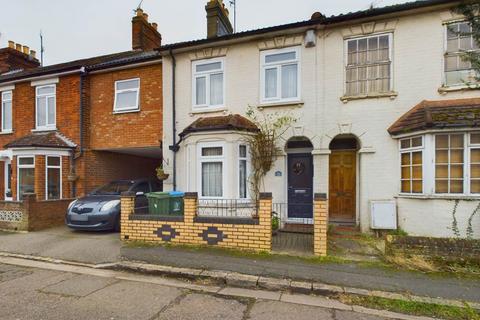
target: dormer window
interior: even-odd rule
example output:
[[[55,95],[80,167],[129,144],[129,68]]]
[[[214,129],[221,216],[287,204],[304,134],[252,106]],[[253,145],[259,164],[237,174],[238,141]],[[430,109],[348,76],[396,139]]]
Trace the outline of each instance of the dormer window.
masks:
[[[46,85],[44,86],[36,86],[36,130],[56,130],[56,85]]]

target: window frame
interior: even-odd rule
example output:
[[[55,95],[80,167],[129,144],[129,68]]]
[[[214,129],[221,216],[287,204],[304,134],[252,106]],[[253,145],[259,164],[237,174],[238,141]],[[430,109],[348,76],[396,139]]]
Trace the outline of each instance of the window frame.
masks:
[[[450,25],[463,23],[467,21],[463,20],[453,20],[455,21],[451,21],[444,23],[444,50],[442,60],[443,60],[442,79],[443,86],[447,88],[463,88],[468,86],[467,84],[463,83],[451,84],[447,84],[447,81],[446,60],[448,53],[448,28]],[[479,49],[475,50],[467,50],[464,52],[471,52],[480,51],[480,43],[479,45]],[[453,54],[457,55],[461,54],[461,51],[457,51],[452,53]],[[471,68],[470,71],[474,70],[475,69]],[[474,41],[473,37],[472,36],[472,41]]]
[[[113,109],[114,113],[123,113],[139,111],[140,109],[140,96],[141,84],[141,80],[138,76],[137,78],[133,78],[121,80],[116,80],[114,83],[114,104]],[[118,100],[117,95],[125,92],[136,92],[136,105],[133,107],[119,108],[117,105]],[[134,89],[117,89],[117,84],[133,81],[137,81],[138,79],[138,88]]]
[[[220,109],[225,107],[226,93],[226,68],[225,57],[217,57],[219,58],[214,58],[198,60],[192,61],[192,77],[192,109],[195,111],[201,110]],[[223,76],[223,81],[222,85],[223,95],[223,100],[221,104],[211,104],[211,92],[210,81],[211,75],[220,74],[220,72]],[[196,82],[197,78],[201,78],[206,77],[205,90],[205,104],[197,104],[197,89]],[[208,64],[219,63],[221,64],[221,68],[217,70],[209,71],[197,72],[196,69],[197,66]]]
[[[237,147],[238,156],[237,157],[237,164],[238,184],[238,188],[237,195],[239,200],[248,200],[250,197],[249,179],[251,167],[250,169],[250,152],[248,144],[244,143],[239,143]],[[241,161],[245,161],[246,165],[245,172],[246,177],[245,182],[246,193],[245,197],[242,197],[240,193],[241,192],[240,185],[241,181],[240,170],[240,165]],[[246,153],[245,157],[242,157],[240,153],[240,149],[243,145],[246,149]]]
[[[476,193],[473,193],[471,189],[471,185],[472,179],[478,181],[476,180],[480,180],[480,178],[472,178],[471,171],[472,164],[471,157],[471,151],[474,150],[480,150],[480,143],[472,143],[472,138],[471,140],[472,133],[480,135],[480,132],[469,132],[468,135],[468,145],[466,146],[467,152],[467,165],[466,163],[467,169],[468,181],[465,183],[467,183],[469,195],[480,195],[480,192]]]
[[[467,167],[469,167],[469,159],[467,159],[468,142],[470,133],[464,132],[438,132],[433,135],[432,146],[433,166],[432,171],[433,169],[433,194],[441,196],[462,196],[470,195],[469,188],[467,190],[467,184],[469,185],[470,180],[467,173]],[[463,193],[454,193],[450,192],[451,176],[451,168],[452,164],[450,160],[451,155],[450,154],[452,149],[450,143],[451,135],[463,135],[463,167],[462,165],[463,175],[462,179],[463,181]],[[436,188],[436,165],[437,167],[436,154],[437,149],[436,146],[436,136],[441,136],[447,135],[449,140],[448,155],[448,178],[445,180],[448,181],[448,193],[437,193]]]
[[[17,192],[16,197],[18,201],[21,201],[20,194],[20,183],[19,179],[20,175],[19,173],[21,169],[34,169],[34,176],[35,174],[35,167],[36,161],[35,156],[31,155],[33,156],[17,156],[17,174],[16,178]],[[27,164],[29,165],[22,164],[21,165],[19,160],[27,158],[33,159],[33,164]],[[35,189],[35,184],[34,187]]]
[[[228,172],[226,166],[226,152],[227,150],[225,142],[205,142],[197,144],[198,166],[197,173],[198,181],[197,183],[199,192],[199,199],[209,200],[218,199],[226,199],[226,190],[227,192],[226,183],[226,173]],[[202,167],[203,163],[218,163],[222,163],[222,196],[203,196],[202,179]],[[203,156],[201,151],[205,148],[222,148],[222,156]]]
[[[356,36],[352,37],[344,38],[344,73],[343,71],[344,79],[343,83],[344,87],[344,95],[347,97],[352,97],[375,96],[394,92],[394,61],[393,56],[394,36],[394,32],[380,32],[368,35]],[[368,92],[364,94],[349,95],[347,89],[347,80],[348,56],[348,45],[349,41],[359,40],[363,39],[367,39],[367,43],[369,38],[378,38],[382,36],[388,36],[389,46],[389,62],[390,69],[389,90],[385,92]]]
[[[48,155],[46,155],[45,158],[45,200],[59,200],[63,199],[63,181],[62,172],[62,156]],[[59,198],[57,199],[49,199],[48,194],[48,169],[59,169],[60,175],[60,183]],[[59,160],[59,166],[56,166],[48,165],[48,158],[58,158]]]
[[[5,91],[1,91],[1,132],[4,133],[9,133],[13,132],[13,90],[7,90]],[[10,129],[5,129],[4,126],[4,118],[5,120],[4,114],[5,106],[6,102],[10,102],[11,116]],[[6,99],[5,96],[10,93],[10,99]]]
[[[56,130],[56,116],[57,118],[56,111],[57,98],[56,95],[56,84],[47,84],[45,85],[39,85],[35,87],[35,122],[36,130],[42,130],[46,131],[51,130]],[[38,115],[39,106],[38,101],[40,97],[45,97],[46,101],[46,105],[45,116],[46,117],[44,126],[39,126],[39,119]],[[48,124],[48,108],[49,106],[48,101],[50,97],[54,97],[54,120],[53,124]],[[54,89],[54,92],[49,94],[43,94],[39,95],[39,90],[43,88],[47,88],[50,87]]]
[[[426,179],[425,172],[426,174],[425,157],[426,159],[425,150],[425,140],[426,140],[424,135],[415,135],[417,136],[412,136],[399,139],[398,144],[399,152],[400,158],[399,156],[400,179],[399,178],[400,184],[400,190],[399,194],[404,195],[424,195],[426,188]],[[407,180],[410,181],[410,192],[402,192],[402,181],[405,181],[402,178],[402,154],[409,153],[412,160],[412,154],[416,152],[421,152],[422,156],[422,166],[421,164],[422,170],[422,192],[418,193],[413,192],[413,165],[411,164],[409,165],[410,169],[410,178]],[[403,140],[412,140],[416,138],[421,138],[422,141],[421,146],[414,147],[410,146],[409,148],[402,148],[401,144]]]
[[[301,66],[301,46],[294,46],[285,48],[277,49],[262,50],[260,53],[260,102],[264,104],[274,103],[293,102],[301,101],[301,78],[302,73]],[[297,64],[297,96],[289,98],[282,98],[282,75],[281,70],[283,66],[292,65]],[[276,96],[271,98],[266,98],[266,78],[265,73],[267,69],[272,69],[276,67],[277,73],[277,89]],[[269,63],[265,62],[267,56],[285,53],[289,53],[290,52],[295,52],[297,58],[293,60],[287,60],[279,62]]]

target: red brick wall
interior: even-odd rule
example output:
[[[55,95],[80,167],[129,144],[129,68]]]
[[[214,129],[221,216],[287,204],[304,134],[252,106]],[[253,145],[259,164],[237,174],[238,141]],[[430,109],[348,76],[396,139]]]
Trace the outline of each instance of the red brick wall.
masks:
[[[45,156],[41,155],[37,155],[36,157],[35,155],[35,191],[38,200],[45,200],[46,195],[45,192],[46,184],[46,180],[45,163],[46,159]]]
[[[37,59],[35,59],[31,56],[18,51],[12,48],[2,48],[0,51],[0,73],[8,72],[9,71],[19,69],[30,69],[38,67],[40,63]]]
[[[90,96],[88,107],[89,135],[88,147],[92,149],[111,149],[129,147],[159,146],[162,138],[162,107],[163,103],[162,88],[162,64],[156,64],[137,68],[91,75],[89,78]],[[125,80],[133,78],[140,78],[140,112],[117,114],[113,113],[115,91],[114,86],[116,80]]]
[[[65,224],[65,216],[69,203],[74,199],[64,199],[62,200],[36,201],[31,201],[28,206],[28,231],[35,231],[50,228],[56,226],[60,226]]]

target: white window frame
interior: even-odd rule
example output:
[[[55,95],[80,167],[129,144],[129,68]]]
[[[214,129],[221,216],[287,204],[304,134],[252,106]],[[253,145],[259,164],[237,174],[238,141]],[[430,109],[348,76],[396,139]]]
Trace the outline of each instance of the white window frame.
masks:
[[[467,152],[467,160],[468,158],[467,165],[467,174],[468,178],[467,185],[468,189],[467,189],[470,195],[479,195],[480,193],[473,193],[471,190],[471,183],[472,179],[471,172],[471,164],[472,166],[471,159],[471,151],[476,149],[480,149],[480,143],[476,144],[472,143],[471,141],[471,137],[472,133],[476,133],[471,131],[468,135],[468,145],[466,146]],[[475,134],[480,134],[480,132],[476,132],[477,133]],[[479,180],[476,177],[475,180]]]
[[[226,93],[226,74],[225,57],[217,58],[208,59],[193,61],[192,64],[192,106],[193,110],[212,109],[220,109],[225,107]],[[210,79],[211,75],[220,74],[221,72],[223,75],[223,100],[221,104],[214,105],[210,103]],[[196,98],[197,92],[196,79],[202,77],[206,77],[206,94],[206,104],[197,104]],[[196,67],[200,65],[215,63],[219,62],[221,63],[221,68],[213,71],[197,72]]]
[[[115,81],[114,86],[114,105],[113,109],[115,113],[121,113],[139,111],[140,109],[140,95],[141,79],[139,78],[130,78],[132,79],[119,80]],[[135,106],[129,107],[119,108],[117,105],[117,95],[125,92],[136,92],[136,102]],[[117,89],[117,84],[133,81],[137,81],[138,79],[138,88],[134,89]]]
[[[250,169],[250,153],[249,146],[245,143],[239,143],[237,147],[238,158],[237,164],[237,168],[238,182],[237,186],[238,188],[237,195],[240,200],[248,200],[250,196],[249,179],[251,167]],[[246,187],[245,185],[246,191],[246,197],[241,197],[240,192],[240,162],[245,160],[246,164]],[[246,156],[242,157],[240,153],[240,147],[243,146],[246,148]]]
[[[35,171],[35,165],[36,161],[35,156],[31,155],[33,156],[18,156],[17,159],[17,173],[16,178],[17,192],[16,196],[18,201],[22,200],[20,198],[20,189],[19,176],[20,169],[34,169]],[[30,165],[20,164],[20,159],[24,159],[25,158],[29,158],[33,159],[33,164]]]
[[[4,91],[0,92],[1,94],[1,132],[4,133],[9,133],[13,132],[13,91],[11,90],[7,90],[9,91]],[[10,129],[5,129],[4,126],[4,112],[5,106],[7,102],[10,102],[11,114],[11,118]],[[10,99],[6,99],[5,96],[10,93]]]
[[[226,144],[223,142],[207,142],[203,143],[199,143],[197,146],[198,166],[197,172],[198,182],[197,182],[199,194],[199,199],[206,199],[204,200],[213,199],[226,199],[226,177],[227,173],[226,162]],[[222,197],[215,197],[203,196],[202,185],[202,163],[210,163],[213,162],[222,162]],[[222,148],[222,156],[202,156],[202,150],[205,148]]]
[[[63,194],[62,169],[62,156],[58,156],[49,155],[45,156],[45,200],[59,200],[63,199],[62,192]],[[59,196],[61,196],[57,199],[49,199],[48,196],[48,169],[59,169],[60,171],[60,185]],[[48,158],[58,158],[59,160],[59,166],[56,166],[48,165]]]
[[[36,130],[56,130],[56,104],[57,100],[56,93],[56,85],[54,84],[48,84],[46,85],[36,86],[35,88],[36,92],[35,103],[36,107],[35,108],[35,118]],[[40,98],[41,97],[45,97],[46,101],[45,120],[46,125],[44,126],[39,126],[38,111],[39,106],[38,105],[38,98]],[[52,98],[50,97],[55,97],[54,112],[54,123],[48,123],[48,98]],[[54,89],[54,93],[52,94],[38,94],[39,90],[45,88],[47,88],[50,87]]]
[[[300,46],[294,46],[296,47],[291,47],[279,49],[265,50],[260,52],[260,80],[261,78],[260,91],[261,103],[292,102],[296,102],[301,100],[301,53]],[[289,98],[282,98],[282,74],[281,72],[282,66],[292,65],[297,63],[297,96]],[[267,98],[265,90],[266,90],[266,79],[265,74],[267,69],[272,69],[277,68],[277,88],[276,97]],[[295,52],[297,58],[293,60],[287,60],[279,62],[269,63],[265,63],[266,56],[278,54],[287,53],[290,52]]]
[[[399,194],[404,195],[421,195],[425,194],[425,187],[426,183],[425,182],[426,178],[425,173],[426,173],[425,154],[425,138],[422,134],[421,136],[413,136],[399,139],[398,143],[400,156],[399,160],[400,176],[400,181]],[[412,160],[412,154],[417,152],[422,152],[422,193],[414,193],[412,185],[413,178],[413,167],[414,166],[410,165],[410,178],[409,180],[411,184],[411,189],[410,187],[411,192],[402,192],[402,154],[410,154]],[[402,148],[401,143],[404,140],[412,140],[416,138],[421,138],[422,142],[421,146],[416,147]]]
[[[457,24],[462,23],[467,21],[464,20],[455,20],[457,21],[452,21],[445,23],[444,24],[444,53],[442,59],[443,63],[442,74],[442,82],[444,87],[451,88],[463,88],[468,86],[464,83],[452,84],[451,85],[447,84],[446,69],[446,60],[448,49],[448,27],[453,24]],[[470,52],[479,51],[480,49],[476,50],[469,50],[465,52]],[[474,41],[473,37],[472,36],[472,41]],[[455,52],[458,53],[460,52]],[[472,70],[474,69],[469,69]]]
[[[379,37],[384,36],[388,36],[389,46],[390,75],[389,88],[388,92],[382,92],[385,93],[394,92],[394,69],[393,52],[394,40],[392,32],[380,32],[382,33],[377,33],[366,36],[359,36],[347,38],[344,39],[344,82],[343,80],[344,86],[344,94],[347,95],[347,78],[348,56],[348,42],[354,40],[367,39],[367,43],[369,38]],[[367,92],[366,95],[371,95],[375,96],[377,94],[383,94],[381,93],[371,93]],[[362,96],[360,93],[356,96]]]

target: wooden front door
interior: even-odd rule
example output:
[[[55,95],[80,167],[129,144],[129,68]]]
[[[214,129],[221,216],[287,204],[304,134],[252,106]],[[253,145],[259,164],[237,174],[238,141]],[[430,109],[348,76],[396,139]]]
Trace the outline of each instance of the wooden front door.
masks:
[[[355,221],[356,213],[356,150],[341,151],[333,150],[330,156],[329,167],[329,215],[330,221],[347,222]]]

